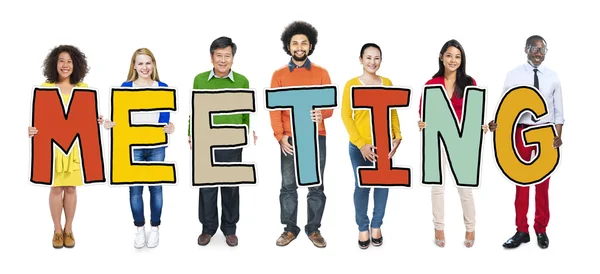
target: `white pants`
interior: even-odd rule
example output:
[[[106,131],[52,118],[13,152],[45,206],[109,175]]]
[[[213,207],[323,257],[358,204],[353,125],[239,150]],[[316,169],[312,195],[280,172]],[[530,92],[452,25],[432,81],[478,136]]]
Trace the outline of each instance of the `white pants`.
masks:
[[[436,230],[444,230],[444,198],[445,185],[450,183],[446,181],[446,176],[447,161],[445,153],[442,149],[442,181],[444,186],[434,186],[431,188],[432,208],[434,226]],[[462,208],[465,227],[467,232],[473,232],[475,228],[475,208],[473,196],[471,188],[458,188],[457,186]]]

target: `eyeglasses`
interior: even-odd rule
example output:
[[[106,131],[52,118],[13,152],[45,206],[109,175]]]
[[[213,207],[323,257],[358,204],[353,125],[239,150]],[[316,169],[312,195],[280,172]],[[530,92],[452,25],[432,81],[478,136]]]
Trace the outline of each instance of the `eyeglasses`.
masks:
[[[528,48],[530,52],[535,54],[536,53],[539,51],[542,54],[546,54],[548,51],[548,49],[544,47],[541,47],[543,48],[529,46]]]

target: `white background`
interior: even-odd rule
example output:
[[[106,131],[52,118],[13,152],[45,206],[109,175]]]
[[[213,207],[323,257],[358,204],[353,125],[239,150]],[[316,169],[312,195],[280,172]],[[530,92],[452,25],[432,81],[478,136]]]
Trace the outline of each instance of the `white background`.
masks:
[[[5,149],[2,159],[3,187],[0,194],[1,273],[167,273],[226,273],[273,270],[302,273],[346,272],[431,273],[457,271],[464,273],[529,273],[555,270],[589,274],[598,253],[596,248],[600,186],[592,170],[597,169],[594,109],[600,98],[595,87],[598,59],[597,14],[585,1],[499,1],[495,2],[431,1],[397,2],[397,6],[377,1],[273,1],[260,5],[255,1],[171,1],[100,1],[93,3],[78,1],[19,1],[1,3],[0,29],[2,60],[0,69],[5,88],[1,106]],[[79,187],[74,229],[77,244],[74,249],[53,250],[51,243],[53,227],[48,205],[49,188],[28,183],[29,142],[25,130],[29,123],[32,88],[44,81],[41,65],[49,50],[60,44],[74,44],[87,55],[91,70],[84,82],[99,90],[102,114],[109,116],[109,88],[125,82],[131,55],[136,48],[147,47],[155,53],[161,80],[178,89],[178,112],[173,116],[176,128],[167,151],[168,160],[177,161],[179,185],[163,187],[164,197],[160,244],[156,249],[133,249],[134,231],[127,188],[104,185]],[[476,241],[472,249],[463,247],[464,229],[458,193],[452,185],[446,188],[446,248],[435,247],[429,187],[420,185],[420,137],[416,122],[421,86],[436,72],[439,48],[449,39],[457,39],[466,48],[467,72],[488,89],[487,122],[494,116],[506,72],[527,61],[523,50],[526,38],[535,33],[546,38],[549,50],[544,63],[557,72],[562,82],[565,119],[561,163],[550,183],[549,249],[538,248],[531,226],[532,241],[514,250],[503,250],[502,243],[514,234],[514,186],[502,176],[494,161],[491,134],[485,136],[481,189],[474,191],[477,214]],[[333,82],[342,90],[347,81],[363,72],[357,56],[363,43],[376,42],[383,48],[383,61],[380,74],[391,79],[395,85],[412,87],[411,108],[399,110],[403,140],[394,163],[413,168],[413,188],[391,190],[382,231],[385,239],[383,247],[360,250],[357,245],[358,231],[354,218],[352,170],[348,154],[348,138],[338,108],[326,122],[328,155],[325,178],[326,207],[321,230],[329,246],[317,250],[303,233],[287,247],[277,247],[274,242],[283,230],[279,220],[279,153],[264,105],[263,89],[269,86],[272,72],[289,62],[279,39],[283,28],[293,20],[307,20],[319,30],[319,41],[310,60],[328,69]],[[209,44],[220,35],[231,36],[239,48],[232,68],[247,77],[256,90],[259,110],[252,121],[259,136],[258,144],[246,150],[244,158],[258,164],[259,185],[241,188],[241,218],[238,225],[239,247],[227,247],[220,230],[207,247],[196,245],[201,228],[197,215],[198,191],[190,186],[190,153],[186,137],[190,90],[196,74],[210,69]],[[306,221],[306,189],[299,190],[298,225],[303,228]],[[147,221],[150,218],[148,188],[144,190]],[[534,194],[532,190],[529,223],[533,226]],[[107,147],[109,134],[105,132],[102,140]]]

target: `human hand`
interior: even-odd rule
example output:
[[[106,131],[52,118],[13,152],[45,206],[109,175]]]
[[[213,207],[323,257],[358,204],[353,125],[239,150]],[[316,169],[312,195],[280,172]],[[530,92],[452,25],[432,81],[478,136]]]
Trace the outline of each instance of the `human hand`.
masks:
[[[34,136],[36,133],[37,135],[38,130],[34,127],[28,127],[28,134],[30,138]]]
[[[319,123],[323,120],[321,111],[319,110],[312,110],[310,111],[311,115],[311,120],[314,122]]]
[[[553,148],[559,148],[562,144],[562,140],[560,136],[556,136],[554,139],[553,146]]]
[[[366,144],[362,146],[364,147],[359,148],[364,160],[369,160],[367,161],[375,162],[377,157],[378,157],[374,151],[377,148],[370,144]]]
[[[392,142],[392,148],[389,154],[388,155],[388,159],[390,159],[394,156],[399,145],[401,143],[401,139],[393,139]]]
[[[279,141],[283,154],[287,156],[288,155],[293,155],[293,146],[288,142],[289,136],[285,135],[284,135],[282,139]]]
[[[419,129],[421,132],[423,128],[424,129],[426,127],[426,123],[420,120],[418,122]]]
[[[488,125],[482,125],[482,129],[483,129],[485,135],[488,131]]]
[[[497,129],[497,125],[493,119],[492,122],[491,120],[488,124],[490,133],[491,132],[493,132]]]
[[[108,130],[109,129],[113,128],[116,124],[116,123],[107,119],[108,120],[105,120],[103,124],[104,128]]]
[[[171,122],[168,123],[168,124],[164,126],[164,132],[168,134],[172,134],[173,133],[175,128],[174,129],[174,124]]]
[[[256,145],[257,138],[258,138],[255,131],[253,131],[254,145]]]

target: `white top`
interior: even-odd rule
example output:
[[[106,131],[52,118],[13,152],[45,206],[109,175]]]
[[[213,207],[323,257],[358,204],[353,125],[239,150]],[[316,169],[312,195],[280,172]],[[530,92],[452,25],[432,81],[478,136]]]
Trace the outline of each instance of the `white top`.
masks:
[[[550,123],[555,124],[564,124],[562,95],[561,84],[556,73],[542,64],[538,68],[538,72],[537,73],[540,93],[546,101],[548,110],[548,114],[536,122],[532,121],[532,115],[529,113],[524,113],[518,123],[530,125],[537,125]],[[529,85],[534,87],[534,68],[530,63],[525,63],[508,72],[506,78],[503,89],[505,92],[512,87],[519,85]]]
[[[157,124],[159,120],[160,114],[160,112],[132,112],[131,115],[131,120],[132,124]],[[158,87],[158,82],[154,80],[152,87]],[[134,87],[140,87],[135,85],[135,81],[132,85]]]

